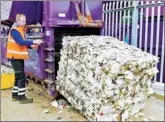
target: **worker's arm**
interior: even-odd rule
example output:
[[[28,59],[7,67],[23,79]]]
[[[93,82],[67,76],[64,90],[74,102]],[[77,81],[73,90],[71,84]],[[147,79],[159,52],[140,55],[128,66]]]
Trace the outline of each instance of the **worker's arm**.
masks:
[[[11,31],[11,35],[14,39],[16,42],[17,43],[20,45],[26,46],[30,46],[33,45],[33,41],[29,40],[24,40],[21,35],[17,30],[13,29]]]

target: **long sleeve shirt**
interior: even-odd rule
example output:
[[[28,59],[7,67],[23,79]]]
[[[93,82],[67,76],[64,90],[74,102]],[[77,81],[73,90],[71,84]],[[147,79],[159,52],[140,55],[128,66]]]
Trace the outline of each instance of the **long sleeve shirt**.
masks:
[[[30,47],[33,43],[33,41],[31,40],[24,40],[21,35],[17,30],[13,29],[11,31],[11,35],[16,42],[17,43],[20,45],[25,46],[29,46]]]

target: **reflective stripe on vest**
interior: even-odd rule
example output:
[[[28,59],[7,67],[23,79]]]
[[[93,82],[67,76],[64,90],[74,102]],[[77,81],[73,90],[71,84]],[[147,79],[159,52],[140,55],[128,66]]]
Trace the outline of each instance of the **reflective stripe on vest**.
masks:
[[[7,41],[10,42],[14,42],[14,43],[16,42],[12,39],[11,39]]]
[[[29,53],[27,52],[23,52],[10,50],[7,50],[8,53],[18,54],[27,55]]]

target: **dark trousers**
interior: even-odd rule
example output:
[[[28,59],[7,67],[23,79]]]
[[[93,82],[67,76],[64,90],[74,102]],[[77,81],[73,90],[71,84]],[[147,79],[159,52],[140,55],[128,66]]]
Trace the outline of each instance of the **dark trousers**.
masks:
[[[15,72],[15,79],[14,86],[12,92],[12,96],[17,96],[18,94],[18,97],[21,97],[25,95],[25,85],[27,81],[26,78],[24,71],[24,60],[18,59],[11,59],[10,62],[11,60],[11,64]]]

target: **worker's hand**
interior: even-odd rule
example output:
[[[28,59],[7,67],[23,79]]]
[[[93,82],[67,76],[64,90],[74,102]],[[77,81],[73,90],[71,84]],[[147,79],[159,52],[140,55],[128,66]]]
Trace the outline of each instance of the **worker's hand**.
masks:
[[[43,43],[43,41],[39,39],[36,40],[35,41],[34,39],[33,44],[35,44],[39,45]]]
[[[39,46],[37,45],[31,45],[32,50],[33,49],[36,49],[37,50]]]

